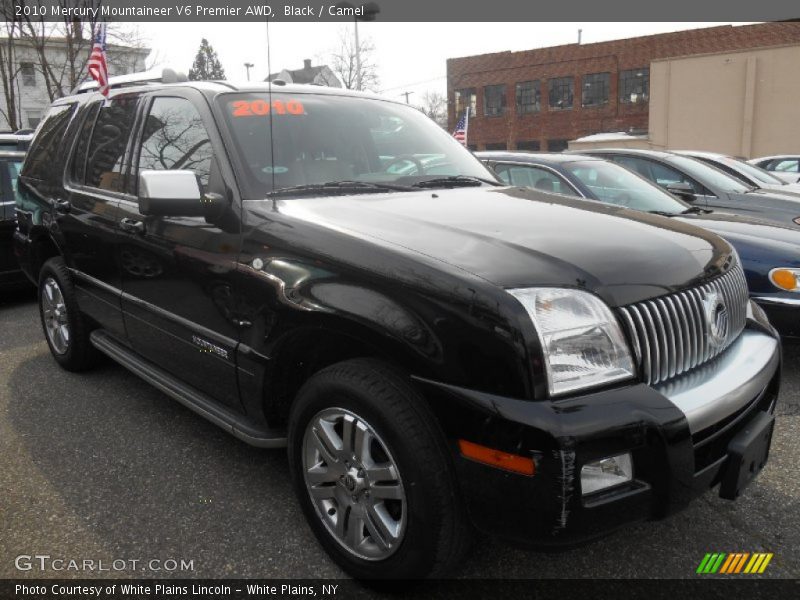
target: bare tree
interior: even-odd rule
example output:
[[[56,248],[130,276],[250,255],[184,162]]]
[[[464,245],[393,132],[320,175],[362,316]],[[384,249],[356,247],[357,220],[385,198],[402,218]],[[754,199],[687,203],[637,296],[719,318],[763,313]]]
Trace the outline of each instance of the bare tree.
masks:
[[[13,3],[4,2],[2,10],[8,35],[2,42],[5,52],[2,57],[6,72],[0,71],[4,85],[6,112],[15,112],[9,109],[9,83],[16,72],[11,75],[7,65],[17,65],[11,49],[24,47],[33,53],[35,67],[42,75],[47,95],[50,101],[70,93],[73,88],[86,78],[86,66],[91,50],[96,21],[92,16],[84,20],[77,18],[65,18],[60,21],[51,22],[38,15],[43,11],[32,11],[29,15],[18,17],[13,12]],[[131,48],[143,48],[144,44],[137,27],[128,27],[118,24],[109,24],[107,28],[107,40],[109,44],[107,58],[112,74],[121,57],[113,50],[114,44]],[[58,0],[62,6],[79,7],[99,7],[103,0]],[[26,5],[42,7],[41,0],[27,0]],[[143,63],[142,70],[147,67]]]
[[[5,27],[6,38],[0,41],[0,84],[3,88],[3,104],[0,108],[0,113],[13,132],[20,128],[17,82],[17,76],[20,70],[20,66],[16,59],[16,41],[18,37],[19,23],[12,20],[5,20]]]
[[[423,94],[421,103],[418,108],[425,114],[440,126],[445,129],[447,128],[447,101],[445,95],[438,91],[428,90]]]
[[[358,59],[353,31],[348,27],[344,27],[339,30],[339,37],[337,45],[330,53],[331,68],[340,80],[346,89],[359,89],[358,85],[359,79]],[[379,83],[378,67],[375,61],[375,46],[370,38],[362,35],[359,41],[360,51],[360,62],[361,66],[360,73],[361,90],[376,90]]]

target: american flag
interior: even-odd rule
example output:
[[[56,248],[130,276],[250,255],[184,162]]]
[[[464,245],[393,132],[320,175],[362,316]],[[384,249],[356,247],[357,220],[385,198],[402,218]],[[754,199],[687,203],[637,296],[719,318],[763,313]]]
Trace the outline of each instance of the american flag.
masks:
[[[108,98],[109,91],[107,61],[106,60],[106,25],[100,22],[97,27],[94,37],[92,50],[87,64],[89,74],[98,84],[100,92]]]
[[[453,137],[463,145],[467,147],[467,137],[468,127],[469,113],[469,109],[467,109],[464,114],[459,120],[456,125],[455,129],[453,133]]]

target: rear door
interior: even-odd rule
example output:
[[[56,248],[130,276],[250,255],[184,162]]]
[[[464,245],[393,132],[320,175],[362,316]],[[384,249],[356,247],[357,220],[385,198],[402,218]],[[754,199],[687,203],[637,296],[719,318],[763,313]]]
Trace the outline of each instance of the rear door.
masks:
[[[227,221],[224,227],[200,217],[154,217],[141,214],[135,197],[120,201],[121,244],[117,250],[124,278],[122,304],[127,332],[134,349],[140,354],[194,387],[231,406],[240,406],[236,377],[235,356],[239,333],[238,324],[232,313],[233,283],[240,243],[239,217]],[[196,90],[170,90],[168,94],[157,93],[149,96],[144,107],[133,155],[133,185],[135,190],[140,170],[193,170],[203,190],[231,197],[230,189],[223,180],[219,167],[224,151],[204,97]]]
[[[115,257],[115,246],[118,240],[119,201],[127,196],[126,185],[128,155],[138,99],[136,94],[117,95],[108,101],[99,100],[83,108],[83,120],[73,145],[71,158],[64,179],[64,197],[58,199],[56,206],[57,220],[64,239],[68,265],[72,271],[81,308],[103,328],[120,338],[124,338],[125,334],[120,308],[121,276]]]

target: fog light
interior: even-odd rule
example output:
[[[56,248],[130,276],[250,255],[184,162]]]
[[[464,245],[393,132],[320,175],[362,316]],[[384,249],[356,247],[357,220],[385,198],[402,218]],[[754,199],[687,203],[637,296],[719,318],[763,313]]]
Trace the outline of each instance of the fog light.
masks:
[[[609,457],[583,465],[581,472],[581,486],[583,495],[591,493],[625,483],[632,480],[633,470],[630,452],[620,455]]]

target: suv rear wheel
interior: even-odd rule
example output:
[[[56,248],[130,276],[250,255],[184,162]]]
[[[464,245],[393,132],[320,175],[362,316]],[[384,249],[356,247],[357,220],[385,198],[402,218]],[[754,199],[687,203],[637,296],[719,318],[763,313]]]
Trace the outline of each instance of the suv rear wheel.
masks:
[[[38,291],[39,308],[42,325],[47,343],[54,358],[64,370],[79,371],[88,369],[98,361],[99,354],[89,341],[89,329],[86,324],[85,318],[79,310],[70,276],[62,258],[57,257],[47,260],[40,271]]]
[[[334,560],[353,576],[360,578],[415,578],[443,574],[456,564],[468,546],[469,533],[443,437],[429,408],[408,380],[389,366],[374,360],[360,359],[332,365],[315,375],[301,388],[292,410],[289,427],[289,459],[295,489],[305,514],[317,538]]]

